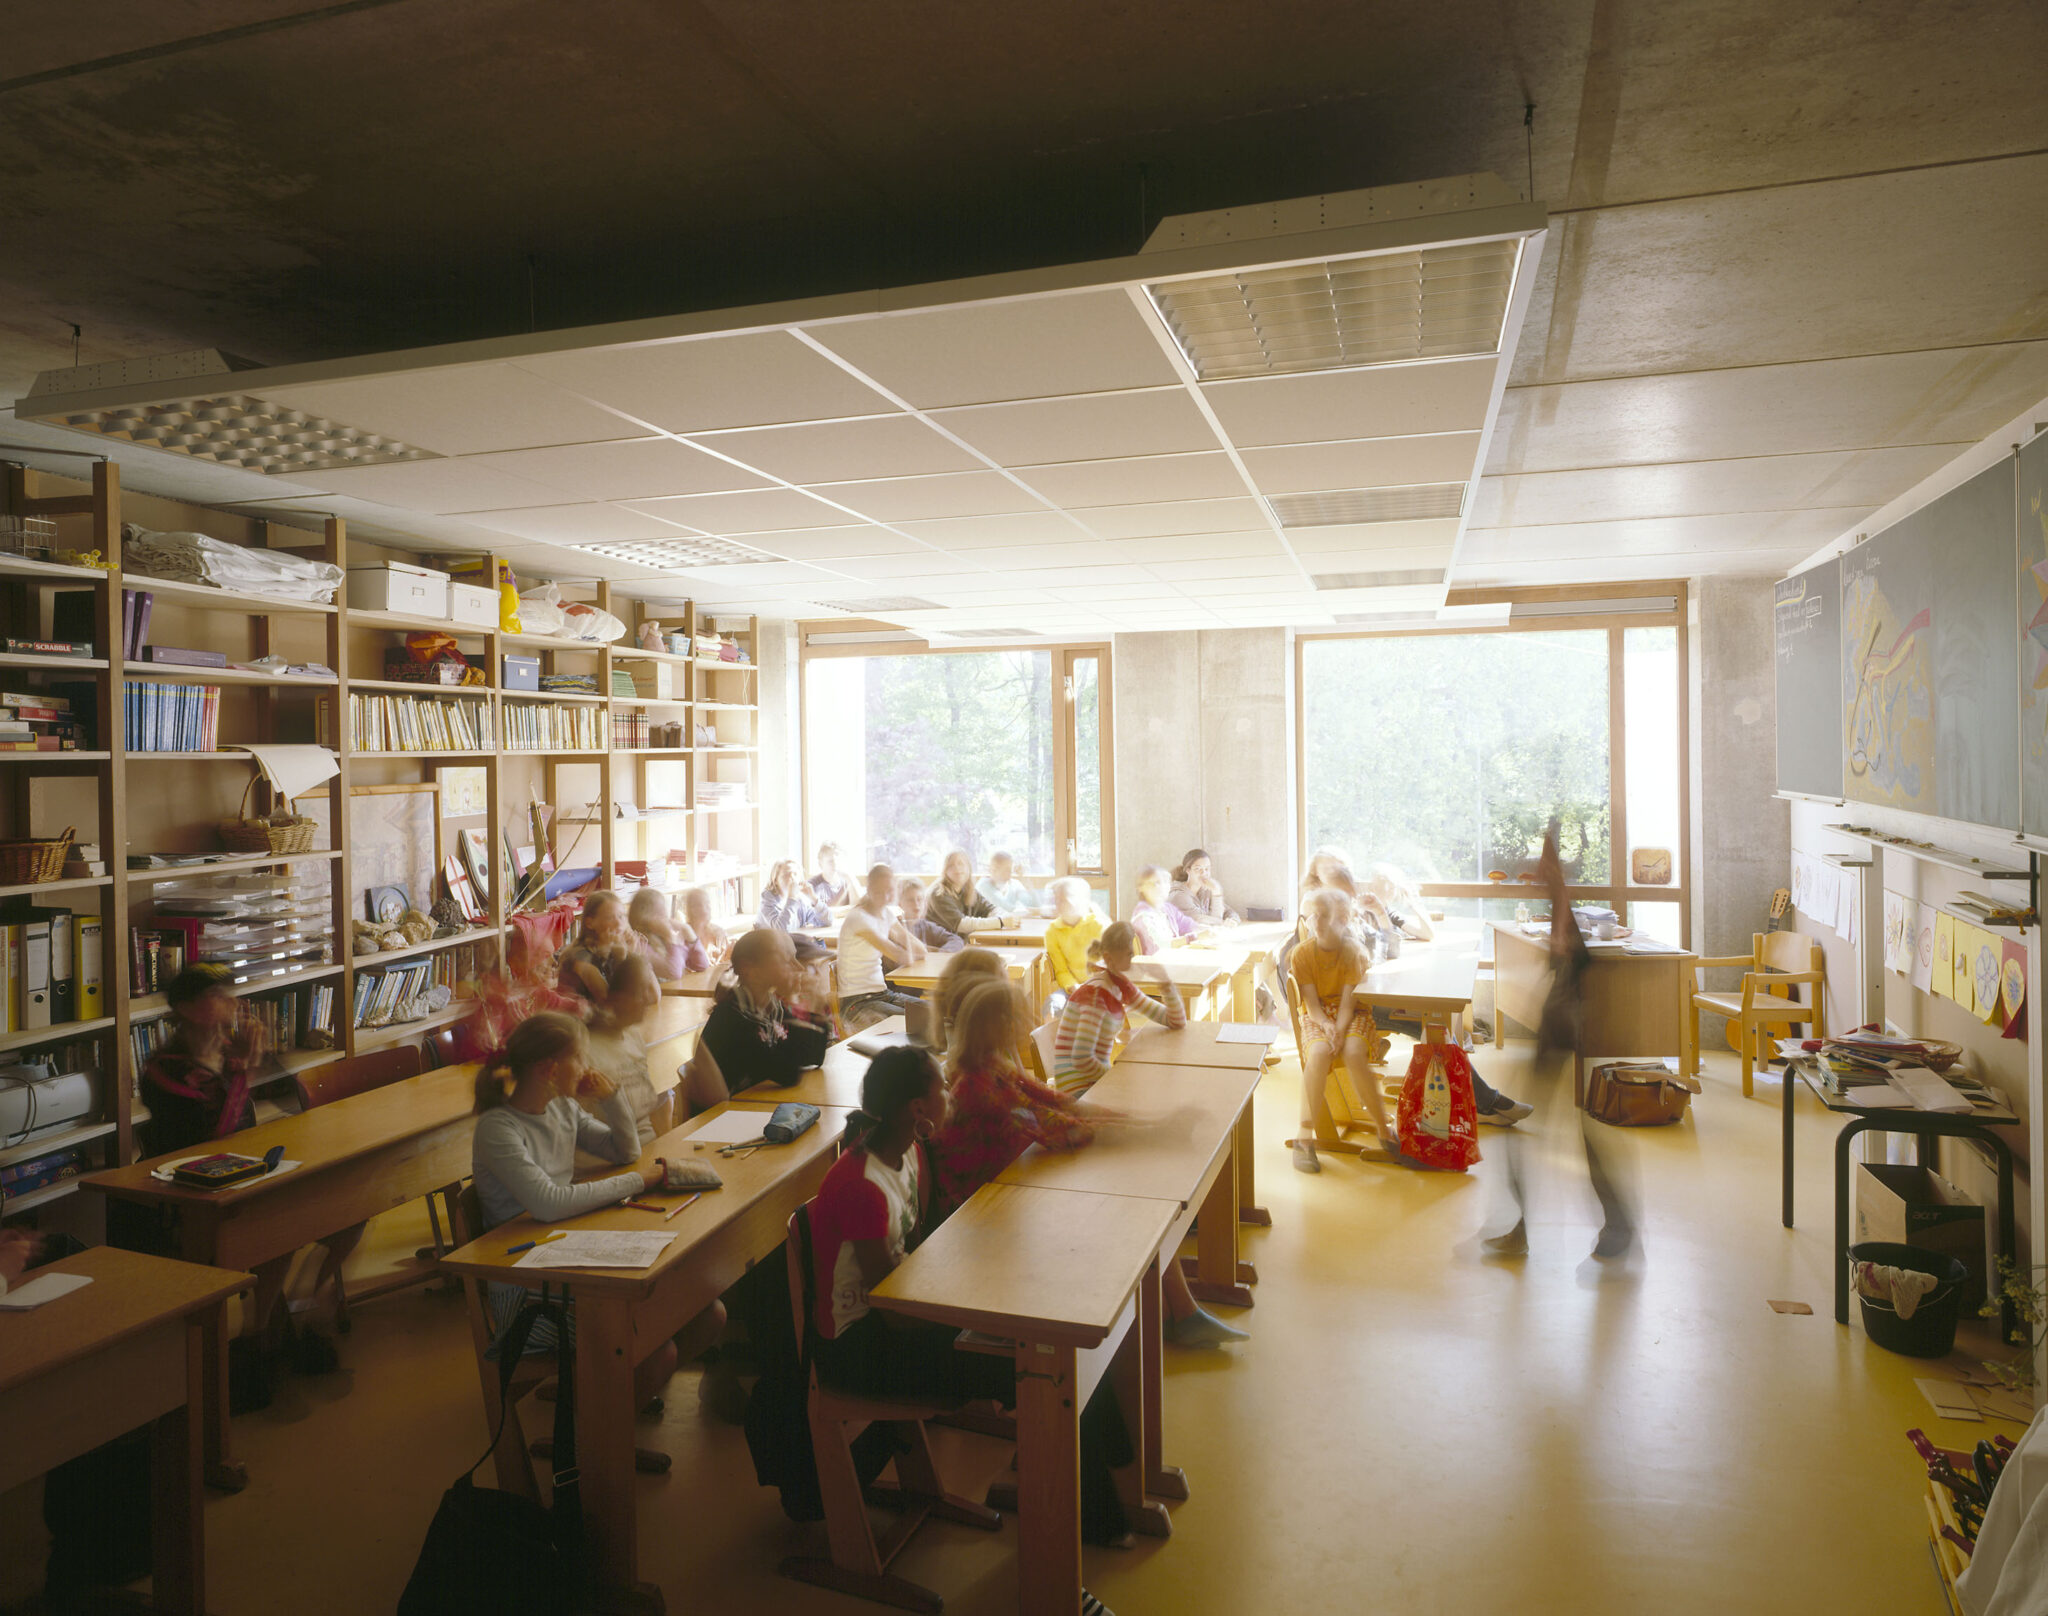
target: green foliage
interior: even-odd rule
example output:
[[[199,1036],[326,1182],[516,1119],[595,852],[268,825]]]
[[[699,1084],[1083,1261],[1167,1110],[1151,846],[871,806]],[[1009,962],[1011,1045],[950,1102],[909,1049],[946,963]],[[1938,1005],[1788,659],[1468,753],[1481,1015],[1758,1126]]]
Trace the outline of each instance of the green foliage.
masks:
[[[1567,879],[1593,884],[1608,881],[1610,841],[1607,636],[1597,631],[1311,641],[1304,651],[1305,782],[1310,846],[1333,842],[1362,863],[1388,860],[1419,881],[1481,881],[1495,868],[1514,876],[1535,865],[1549,818],[1559,816]]]
[[[2031,1391],[2035,1383],[2035,1359],[2031,1343],[2044,1318],[2048,1318],[2048,1290],[2034,1282],[2030,1272],[2006,1256],[1997,1260],[1998,1285],[1980,1309],[1981,1317],[1999,1316],[2005,1304],[2010,1304],[2021,1327],[2013,1332],[2008,1343],[2023,1349],[2008,1360],[1982,1360],[1983,1366],[2008,1388],[2017,1391]]]
[[[906,872],[933,873],[948,847],[964,848],[981,871],[989,851],[1009,850],[1026,870],[1049,868],[1053,817],[1050,652],[999,652],[866,659],[866,814],[875,858]]]

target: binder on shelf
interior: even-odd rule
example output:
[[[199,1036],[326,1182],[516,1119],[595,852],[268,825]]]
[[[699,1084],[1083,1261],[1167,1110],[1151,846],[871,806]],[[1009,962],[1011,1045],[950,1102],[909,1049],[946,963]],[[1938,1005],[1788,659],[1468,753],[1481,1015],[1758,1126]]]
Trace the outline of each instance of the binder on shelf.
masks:
[[[21,971],[20,927],[16,924],[0,924],[0,983],[4,983],[5,992],[0,994],[0,1031],[11,1033],[21,1029],[19,983]]]
[[[100,916],[81,914],[73,916],[75,974],[77,986],[75,1020],[91,1020],[104,1015],[103,954],[103,924]]]
[[[50,923],[47,917],[23,919],[19,927],[21,946],[19,979],[20,1001],[19,1030],[29,1030],[51,1026],[51,948]]]

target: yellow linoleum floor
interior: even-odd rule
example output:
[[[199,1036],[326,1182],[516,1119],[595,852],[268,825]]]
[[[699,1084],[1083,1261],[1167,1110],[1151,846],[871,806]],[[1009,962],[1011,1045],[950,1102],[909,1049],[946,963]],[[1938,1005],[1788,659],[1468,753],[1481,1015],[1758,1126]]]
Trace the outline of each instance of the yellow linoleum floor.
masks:
[[[1724,1055],[1685,1125],[1608,1135],[1636,1166],[1641,1254],[1617,1267],[1587,1261],[1598,1220],[1570,1107],[1555,1096],[1523,1130],[1532,1206],[1526,1260],[1483,1261],[1476,1241],[1500,1194],[1504,1136],[1483,1129],[1488,1158],[1470,1177],[1420,1174],[1335,1159],[1315,1178],[1288,1170],[1297,1078],[1291,1059],[1269,1073],[1259,1092],[1260,1192],[1274,1227],[1246,1232],[1260,1275],[1249,1343],[1208,1354],[1168,1351],[1167,1451],[1193,1484],[1168,1542],[1087,1554],[1088,1583],[1118,1613],[1397,1609],[1407,1616],[1447,1613],[1832,1613],[1935,1616],[1944,1606],[1928,1557],[1917,1464],[1901,1433],[1918,1424],[1943,1445],[1967,1447],[1994,1427],[1940,1423],[1912,1384],[1930,1366],[1888,1354],[1831,1320],[1829,1190],[1833,1121],[1804,1095],[1798,1118],[1801,1226],[1779,1228],[1777,1080],[1746,1102]],[[276,1406],[235,1426],[251,1488],[209,1503],[211,1609],[221,1616],[355,1616],[393,1610],[440,1492],[486,1442],[472,1359],[457,1299],[418,1289],[360,1308],[337,1377],[288,1381]],[[754,1480],[741,1433],[700,1413],[687,1372],[671,1386],[664,1422],[641,1433],[676,1456],[671,1475],[641,1481],[643,1570],[665,1587],[669,1611],[844,1613],[873,1607],[776,1577],[781,1554],[822,1545],[822,1528],[793,1527]],[[1013,1612],[1015,1528],[994,1535],[928,1525],[898,1567],[942,1593],[955,1616]],[[18,1595],[41,1550],[28,1492],[0,1500],[0,1598]],[[985,1479],[1005,1463],[996,1443],[947,1435],[963,1475]],[[1498,1086],[1530,1097],[1524,1045],[1478,1061]],[[375,1225],[363,1256],[411,1248],[425,1233],[396,1215]],[[1773,1314],[1769,1297],[1811,1302],[1812,1317]]]

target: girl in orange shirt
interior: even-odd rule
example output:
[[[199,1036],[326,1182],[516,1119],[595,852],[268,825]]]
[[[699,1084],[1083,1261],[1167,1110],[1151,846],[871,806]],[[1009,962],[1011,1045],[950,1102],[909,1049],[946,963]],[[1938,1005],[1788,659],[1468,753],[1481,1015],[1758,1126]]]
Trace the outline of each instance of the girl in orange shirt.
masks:
[[[1315,1142],[1334,1145],[1339,1138],[1326,1101],[1326,1084],[1333,1062],[1342,1058],[1385,1146],[1398,1155],[1397,1135],[1388,1118],[1370,1065],[1373,1024],[1370,1012],[1354,1003],[1354,989],[1367,970],[1368,958],[1350,928],[1352,905],[1348,894],[1327,884],[1308,893],[1302,912],[1309,932],[1294,950],[1288,966],[1300,1000],[1303,1082],[1301,1130],[1293,1146],[1293,1166],[1305,1173],[1321,1172]]]

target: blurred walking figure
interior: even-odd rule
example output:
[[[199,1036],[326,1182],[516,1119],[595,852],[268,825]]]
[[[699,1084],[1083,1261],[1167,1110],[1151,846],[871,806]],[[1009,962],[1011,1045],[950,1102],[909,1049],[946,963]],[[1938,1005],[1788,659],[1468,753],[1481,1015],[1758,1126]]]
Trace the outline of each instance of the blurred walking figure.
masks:
[[[1559,821],[1553,817],[1547,829],[1537,874],[1551,901],[1551,986],[1539,1023],[1533,1079],[1544,1091],[1556,1089],[1560,1078],[1571,1079],[1580,1050],[1582,981],[1591,957],[1573,913],[1559,850]],[[1625,1182],[1629,1161],[1617,1153],[1624,1147],[1579,1106],[1579,1121],[1592,1187],[1602,1207],[1603,1225],[1592,1255],[1604,1261],[1626,1257],[1635,1245],[1635,1220]],[[1503,1180],[1515,1220],[1508,1232],[1485,1240],[1485,1248],[1494,1255],[1522,1255],[1527,1249],[1528,1179],[1523,1154],[1529,1145],[1521,1136],[1511,1133],[1504,1138]],[[1555,1116],[1558,1107],[1544,1109]]]

